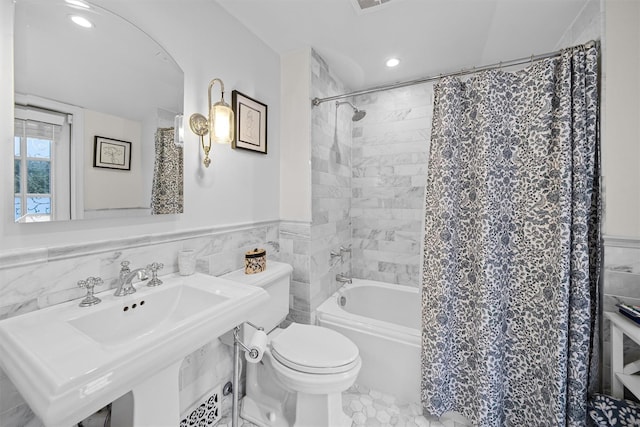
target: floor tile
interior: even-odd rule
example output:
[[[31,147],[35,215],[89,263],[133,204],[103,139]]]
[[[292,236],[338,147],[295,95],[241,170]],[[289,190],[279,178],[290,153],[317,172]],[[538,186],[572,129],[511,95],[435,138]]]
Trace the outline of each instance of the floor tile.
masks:
[[[343,408],[346,414],[353,419],[352,427],[444,427],[439,421],[425,418],[422,414],[421,404],[415,403],[407,404],[397,403],[395,397],[381,392],[357,385],[355,385],[343,393]],[[232,427],[231,416],[222,418],[217,427]],[[240,427],[256,427],[255,425],[240,419]]]

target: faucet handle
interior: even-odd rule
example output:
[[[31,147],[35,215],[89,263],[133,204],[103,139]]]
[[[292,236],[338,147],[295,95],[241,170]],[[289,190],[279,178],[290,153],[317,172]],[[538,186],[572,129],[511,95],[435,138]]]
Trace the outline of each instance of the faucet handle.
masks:
[[[105,282],[99,277],[88,277],[87,279],[78,281],[77,284],[79,287],[87,289],[87,293],[84,299],[80,302],[79,307],[85,307],[95,305],[101,302],[101,300],[94,296],[94,287],[102,285]]]
[[[125,274],[130,273],[130,269],[129,264],[130,266],[130,261],[124,260],[120,262],[121,268],[120,272],[121,274]]]
[[[153,287],[163,284],[162,280],[158,279],[157,274],[158,270],[162,269],[165,265],[162,263],[153,262],[152,264],[148,265],[147,265],[146,269],[152,273],[152,277],[147,286]]]
[[[341,255],[344,253],[351,253],[351,245],[346,246],[348,247],[340,246],[339,250]]]
[[[330,252],[330,257],[329,264],[330,268],[332,268],[339,263],[342,264],[344,261],[342,252],[339,252],[332,250]]]

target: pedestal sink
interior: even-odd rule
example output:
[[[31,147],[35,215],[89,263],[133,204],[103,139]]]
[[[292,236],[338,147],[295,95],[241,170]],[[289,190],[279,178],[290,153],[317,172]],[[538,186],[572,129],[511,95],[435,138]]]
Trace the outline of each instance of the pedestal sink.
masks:
[[[90,307],[78,307],[77,300],[0,321],[0,364],[32,409],[48,427],[71,426],[130,391],[134,394],[133,426],[177,426],[179,422],[178,379],[179,367],[184,357],[247,319],[250,313],[268,300],[268,294],[262,289],[202,274],[195,274],[187,277],[174,275],[162,277],[164,284],[154,288],[138,285],[138,292],[124,297],[115,297],[112,290],[98,294],[103,303]]]

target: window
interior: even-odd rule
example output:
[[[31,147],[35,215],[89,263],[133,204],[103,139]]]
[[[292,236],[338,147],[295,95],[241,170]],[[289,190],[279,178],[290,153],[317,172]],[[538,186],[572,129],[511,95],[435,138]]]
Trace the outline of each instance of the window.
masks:
[[[63,135],[66,118],[64,115],[16,106],[16,118],[14,124],[14,194],[15,222],[51,221],[54,217],[56,198],[56,176],[54,172],[57,160],[56,155],[57,146],[64,145],[61,141]]]

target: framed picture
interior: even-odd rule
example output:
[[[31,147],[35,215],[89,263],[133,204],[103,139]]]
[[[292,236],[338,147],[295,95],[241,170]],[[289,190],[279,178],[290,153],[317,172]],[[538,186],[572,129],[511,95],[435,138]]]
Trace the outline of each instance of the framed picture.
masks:
[[[94,161],[93,166],[95,167],[124,170],[130,170],[131,152],[131,144],[130,142],[98,136],[95,136]]]
[[[267,105],[251,98],[233,89],[232,96],[232,107],[235,117],[235,135],[232,147],[244,149],[267,154]]]

